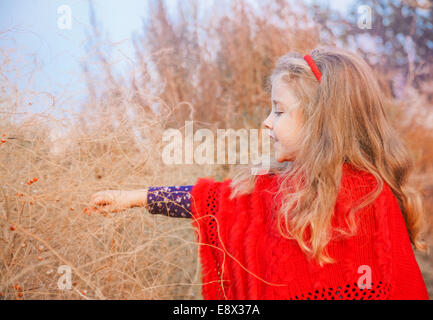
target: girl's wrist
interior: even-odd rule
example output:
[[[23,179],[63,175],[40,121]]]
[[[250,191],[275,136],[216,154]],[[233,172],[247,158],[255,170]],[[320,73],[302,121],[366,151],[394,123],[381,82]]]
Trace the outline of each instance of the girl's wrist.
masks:
[[[129,191],[128,198],[130,207],[146,207],[147,205],[147,189],[141,189],[137,190]]]

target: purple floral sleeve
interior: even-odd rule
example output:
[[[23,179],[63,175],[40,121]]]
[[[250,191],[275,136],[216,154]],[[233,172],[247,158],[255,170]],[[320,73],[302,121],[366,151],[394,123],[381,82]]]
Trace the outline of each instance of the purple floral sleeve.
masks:
[[[191,191],[194,185],[186,185],[184,186],[171,186],[149,187],[147,195],[147,203],[148,209],[151,214],[160,214],[172,217],[190,218],[191,216],[190,208],[191,204]]]

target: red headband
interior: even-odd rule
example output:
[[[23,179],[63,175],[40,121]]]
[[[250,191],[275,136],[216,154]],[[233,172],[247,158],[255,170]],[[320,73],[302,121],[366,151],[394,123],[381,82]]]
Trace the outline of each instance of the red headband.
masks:
[[[308,54],[304,56],[304,58],[310,67],[315,76],[319,82],[320,84],[321,78],[321,73],[319,69],[310,55],[309,56]]]

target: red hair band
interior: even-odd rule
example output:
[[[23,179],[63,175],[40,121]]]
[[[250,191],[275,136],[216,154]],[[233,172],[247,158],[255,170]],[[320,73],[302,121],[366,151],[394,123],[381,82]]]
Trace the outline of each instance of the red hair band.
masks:
[[[312,58],[309,54],[308,54],[304,56],[304,58],[310,67],[315,76],[319,82],[320,84],[321,78],[321,73],[319,69]]]

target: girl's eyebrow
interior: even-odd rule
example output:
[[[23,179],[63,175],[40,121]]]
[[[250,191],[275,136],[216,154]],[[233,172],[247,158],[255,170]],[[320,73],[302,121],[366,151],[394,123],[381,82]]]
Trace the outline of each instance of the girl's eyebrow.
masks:
[[[273,100],[272,99],[273,104],[283,104],[281,101]]]
[[[279,109],[285,109],[285,105],[281,102],[277,100],[272,100],[272,109],[276,108]],[[278,104],[278,106],[275,105]]]

